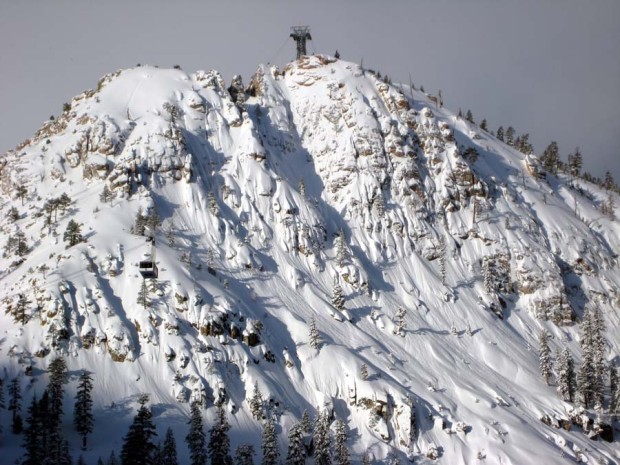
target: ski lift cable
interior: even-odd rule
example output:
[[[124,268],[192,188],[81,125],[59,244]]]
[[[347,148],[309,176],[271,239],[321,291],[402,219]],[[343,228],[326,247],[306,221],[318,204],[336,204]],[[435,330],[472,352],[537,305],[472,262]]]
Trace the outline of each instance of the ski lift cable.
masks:
[[[268,61],[268,63],[273,63],[273,62],[279,55],[283,49],[288,43],[290,39],[290,37],[291,36],[287,37],[274,54]]]

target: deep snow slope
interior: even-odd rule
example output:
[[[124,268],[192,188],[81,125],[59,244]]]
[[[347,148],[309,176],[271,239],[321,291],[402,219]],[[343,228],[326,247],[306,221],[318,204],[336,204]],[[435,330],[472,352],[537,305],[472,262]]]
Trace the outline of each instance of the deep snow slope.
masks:
[[[287,429],[306,411],[327,408],[348,422],[352,455],[356,462],[366,450],[377,464],[396,457],[432,462],[426,455],[435,447],[440,463],[504,463],[572,463],[575,459],[620,461],[617,444],[591,440],[577,428],[569,432],[542,424],[541,415],[564,417],[574,405],[560,400],[554,384],[546,386],[538,369],[538,335],[543,327],[552,333],[552,352],[568,347],[579,360],[579,321],[586,305],[598,306],[605,316],[609,361],[620,354],[619,316],[620,298],[620,223],[601,214],[598,207],[608,194],[589,183],[544,174],[535,156],[525,156],[430,100],[426,94],[386,84],[355,64],[314,55],[280,69],[260,67],[245,92],[238,79],[229,90],[217,71],[192,73],[143,66],[106,75],[94,90],[78,95],[59,118],[46,122],[33,138],[0,158],[1,246],[21,230],[29,251],[21,257],[10,251],[0,259],[0,363],[8,380],[30,367],[33,375],[22,378],[26,406],[32,393],[44,390],[47,365],[53,356],[64,355],[72,371],[65,408],[66,431],[71,434],[71,400],[80,368],[94,372],[97,422],[86,457],[93,461],[120,446],[139,393],[150,392],[159,431],[172,424],[181,450],[190,399],[202,399],[212,420],[215,402],[228,406],[233,446],[252,441],[260,451],[260,423],[252,418],[247,401],[256,382],[280,426],[281,451],[285,454]],[[148,304],[137,303],[142,280],[137,263],[151,254],[151,243],[132,229],[138,211],[159,214],[154,248],[160,278],[148,284]],[[69,248],[62,238],[69,220],[80,222],[85,241]],[[11,458],[20,455],[5,421],[1,446]],[[43,205],[66,192],[72,204],[47,213]],[[345,297],[344,311],[332,306],[333,282],[339,282]],[[13,317],[20,294],[29,300],[23,325]],[[318,351],[310,346],[310,325],[314,318],[323,343]],[[112,192],[107,203],[99,199],[105,185]],[[17,221],[8,217],[11,206],[20,212]],[[72,449],[78,454],[79,438],[72,437]],[[365,363],[370,376],[360,376]]]

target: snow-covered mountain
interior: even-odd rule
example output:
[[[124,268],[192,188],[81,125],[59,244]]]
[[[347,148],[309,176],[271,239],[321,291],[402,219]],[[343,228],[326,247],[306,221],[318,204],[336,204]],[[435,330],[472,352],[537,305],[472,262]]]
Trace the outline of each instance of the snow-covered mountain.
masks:
[[[81,368],[93,371],[96,424],[85,457],[92,462],[119,449],[140,393],[149,393],[160,436],[172,425],[183,457],[190,399],[203,400],[207,422],[214,419],[216,402],[228,408],[232,444],[253,443],[260,452],[261,422],[253,418],[248,401],[257,383],[268,410],[276,414],[282,455],[286,455],[286,433],[303,412],[327,409],[347,422],[352,460],[358,464],[366,450],[377,464],[410,457],[418,463],[502,463],[619,463],[618,443],[592,439],[575,425],[570,431],[553,426],[579,406],[559,397],[555,375],[547,386],[539,370],[539,333],[549,330],[553,355],[567,347],[580,365],[580,323],[586,307],[600,308],[606,325],[606,364],[620,355],[620,267],[620,223],[599,210],[610,194],[590,183],[545,173],[534,154],[526,156],[439,105],[438,99],[405,86],[390,85],[353,63],[313,55],[279,69],[261,66],[247,87],[236,77],[228,88],[217,71],[192,73],[143,66],[106,75],[96,86],[71,100],[60,117],[45,123],[33,138],[0,157],[1,246],[6,246],[0,265],[0,364],[6,381],[26,372],[20,379],[25,402],[45,388],[49,360],[64,355],[70,369],[64,424],[76,457],[81,444],[71,427],[72,400]],[[7,411],[0,411],[4,428],[0,449],[5,464],[20,456],[20,438],[9,433]],[[139,263],[154,259],[159,277],[143,281]],[[72,246],[65,232],[71,220],[81,225],[82,241]],[[319,334],[318,349],[310,334],[313,321]],[[598,419],[610,423],[603,406]]]

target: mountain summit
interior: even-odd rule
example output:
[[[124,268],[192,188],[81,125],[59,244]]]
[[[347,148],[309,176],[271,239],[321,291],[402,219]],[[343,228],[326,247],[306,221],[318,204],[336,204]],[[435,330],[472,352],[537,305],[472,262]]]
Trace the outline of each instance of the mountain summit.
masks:
[[[282,457],[286,457],[287,435],[304,413],[345,422],[352,462],[397,463],[408,458],[417,462],[525,464],[620,461],[611,415],[617,388],[608,382],[609,363],[618,363],[620,314],[620,225],[613,215],[619,196],[568,174],[546,172],[536,155],[520,153],[474,123],[445,110],[440,99],[407,86],[395,85],[359,65],[319,55],[307,56],[282,68],[261,66],[246,87],[239,76],[227,87],[218,71],[192,73],[144,66],[105,75],[96,86],[66,103],[62,115],[45,123],[32,138],[0,158],[1,225],[4,253],[0,261],[0,359],[5,385],[17,378],[26,405],[46,388],[49,361],[62,355],[68,366],[63,424],[76,457],[82,442],[71,428],[72,400],[81,369],[93,373],[95,426],[84,456],[93,462],[119,448],[140,394],[148,392],[160,438],[169,425],[183,439],[191,401],[201,402],[207,425],[215,423],[219,405],[229,416],[231,445],[252,444],[260,452],[262,420],[274,418]],[[574,397],[556,392],[565,385],[559,353],[571,356],[580,375],[592,367],[593,386],[582,375]],[[12,460],[23,454],[3,412],[2,454]],[[601,328],[594,338],[588,332],[594,320]]]

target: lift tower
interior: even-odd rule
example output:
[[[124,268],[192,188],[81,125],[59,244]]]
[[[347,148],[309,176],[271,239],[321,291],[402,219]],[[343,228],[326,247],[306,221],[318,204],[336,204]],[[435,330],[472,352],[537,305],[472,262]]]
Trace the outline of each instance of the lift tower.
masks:
[[[307,55],[306,44],[306,40],[313,40],[310,34],[310,30],[309,26],[295,26],[290,28],[292,31],[290,35],[296,42],[297,60],[299,60],[302,55]]]

